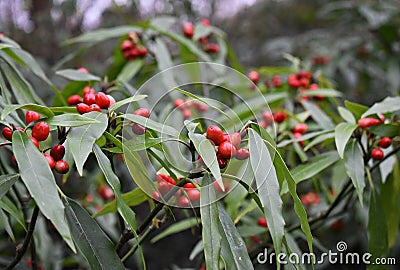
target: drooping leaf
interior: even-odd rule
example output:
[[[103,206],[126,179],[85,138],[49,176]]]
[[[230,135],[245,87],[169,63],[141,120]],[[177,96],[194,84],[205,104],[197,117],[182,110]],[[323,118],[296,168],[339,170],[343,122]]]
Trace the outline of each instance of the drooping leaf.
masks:
[[[133,61],[128,62],[125,66],[124,64],[124,66],[119,74],[118,73],[117,80],[122,81],[129,82],[140,70],[143,66],[144,62],[143,59],[136,59]]]
[[[75,81],[100,81],[101,79],[100,77],[84,72],[73,69],[63,69],[65,70],[60,70],[56,72],[56,74],[70,80]]]
[[[354,115],[347,109],[343,107],[339,106],[338,109],[338,111],[341,117],[347,122],[351,124],[356,124],[356,121]]]
[[[11,238],[13,242],[15,242],[15,238],[13,230],[8,217],[4,211],[0,208],[0,227],[4,229],[10,237]]]
[[[334,124],[330,118],[319,108],[314,104],[310,102],[306,101],[303,101],[302,104],[305,108],[307,110],[311,113],[311,117],[323,128],[326,129],[330,129],[334,128]]]
[[[350,177],[357,192],[361,205],[363,205],[363,192],[365,185],[364,171],[364,167],[363,154],[361,149],[356,140],[348,142],[346,146],[344,154],[345,165],[348,176]]]
[[[400,110],[400,97],[386,97],[383,101],[376,103],[370,108],[365,112],[361,116],[364,117],[374,114],[381,114],[390,112],[394,112]]]
[[[1,175],[0,178],[0,199],[5,195],[18,179],[19,175],[20,174],[9,174],[5,175]]]
[[[323,88],[311,91],[305,91],[299,95],[302,97],[307,96],[311,97],[318,96],[320,96],[321,95],[327,97],[340,97],[344,94],[343,93],[333,89],[321,89]]]
[[[283,239],[285,222],[282,213],[282,200],[280,196],[280,188],[274,165],[267,147],[258,133],[256,133],[253,129],[249,129],[249,140],[250,162],[255,176],[258,192],[262,203],[263,203],[265,216],[268,223],[269,229],[276,253],[280,253]]]
[[[136,136],[124,142],[125,146],[129,148],[134,151],[139,151],[156,146],[163,142],[168,141],[168,139],[167,138],[163,138],[157,137],[159,138],[153,138],[149,137],[149,138],[141,136]]]
[[[12,201],[6,196],[7,197],[3,197],[0,201],[0,209],[2,209],[10,214],[22,227],[23,228],[26,230],[26,228],[23,214],[21,209],[15,205],[13,201]]]
[[[60,198],[58,192],[54,176],[49,166],[47,161],[25,133],[17,131],[13,133],[13,152],[17,161],[18,167],[20,171],[21,178],[28,190],[30,195],[33,197],[42,214],[52,222],[60,234],[73,251],[76,251],[72,241],[70,231],[65,222],[64,215],[64,207]]]
[[[122,116],[121,117],[141,125],[144,127],[157,131],[163,134],[172,135],[170,136],[178,137],[180,133],[179,132],[179,131],[172,127],[157,122],[151,119],[143,117],[138,115],[130,114],[126,114]]]
[[[354,131],[358,126],[359,125],[353,124],[345,123],[341,123],[335,127],[335,141],[336,147],[340,157],[343,158],[344,151],[347,143]]]
[[[137,101],[141,100],[147,97],[147,95],[135,95],[135,96],[124,99],[115,103],[109,107],[109,111],[114,111],[127,104]]]
[[[73,239],[76,245],[89,264],[92,269],[99,269],[103,270],[116,269],[125,269],[120,259],[115,251],[113,244],[94,219],[76,202],[68,198],[64,203],[66,210],[66,219],[70,228]]]
[[[170,235],[186,230],[195,226],[199,224],[199,220],[196,218],[187,218],[189,219],[185,219],[176,223],[175,223],[162,232],[158,234],[158,235],[151,239],[151,243],[155,243],[164,238]]]
[[[345,100],[345,107],[350,111],[351,111],[356,118],[356,120],[360,119],[363,114],[368,110],[368,107],[363,105],[351,102],[347,100]]]
[[[53,126],[74,127],[83,126],[91,124],[100,124],[101,122],[99,121],[83,115],[75,114],[70,114],[66,113],[64,114],[51,117],[45,120],[48,124]]]
[[[390,137],[394,137],[399,135],[400,133],[400,125],[396,124],[392,124],[388,123],[390,124],[383,124],[376,126],[370,127],[369,130],[372,133],[381,137],[386,137],[384,136]]]
[[[25,104],[21,105],[17,104],[19,105],[6,105],[3,110],[1,116],[1,120],[3,120],[12,112],[19,109],[24,109],[33,111],[37,112],[43,116],[50,117],[54,116],[54,114],[50,109],[45,106],[34,104]]]
[[[100,122],[100,123],[86,125],[72,128],[67,136],[67,142],[70,150],[74,158],[75,163],[79,174],[82,175],[83,171],[83,166],[92,150],[94,144],[97,139],[99,139],[106,129],[107,127],[108,121],[107,115],[102,113],[96,112],[89,112],[91,113],[84,114],[84,116]]]

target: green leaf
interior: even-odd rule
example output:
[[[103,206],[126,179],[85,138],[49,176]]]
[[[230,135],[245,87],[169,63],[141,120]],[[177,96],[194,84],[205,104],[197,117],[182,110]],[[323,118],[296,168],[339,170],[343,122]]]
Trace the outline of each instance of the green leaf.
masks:
[[[326,134],[332,131],[326,130],[321,131],[311,132],[306,134],[301,137],[297,138],[295,138],[288,140],[281,141],[277,146],[279,147],[283,147],[290,144],[294,142],[305,141],[309,139],[313,138],[320,135]]]
[[[330,129],[334,128],[334,124],[332,120],[319,108],[313,103],[307,101],[303,101],[302,104],[304,106],[306,110],[310,112],[311,116],[322,128],[326,129]]]
[[[8,197],[3,197],[0,201],[0,209],[2,209],[7,212],[13,217],[14,217],[17,222],[26,230],[23,213],[22,214],[22,209],[21,209],[14,204]]]
[[[212,27],[203,25],[202,23],[196,23],[194,29],[194,34],[192,38],[193,40],[197,40],[202,37],[206,37],[212,33]]]
[[[33,197],[42,214],[52,222],[71,249],[75,252],[75,248],[71,238],[70,230],[69,229],[65,222],[64,215],[64,207],[58,193],[58,191],[54,176],[46,160],[43,155],[36,147],[25,133],[17,131],[13,133],[12,144],[13,150],[20,172],[21,178],[28,190],[30,195]]]
[[[335,141],[336,147],[340,157],[343,159],[343,156],[345,148],[347,143],[354,131],[358,126],[359,125],[353,124],[345,123],[341,123],[335,127]]]
[[[75,81],[99,81],[101,80],[100,77],[87,73],[73,69],[66,69],[62,70],[56,71],[56,74],[70,80]]]
[[[61,114],[63,115],[59,115],[52,117],[51,117],[45,120],[49,125],[56,126],[71,127],[75,127],[87,125],[92,124],[100,124],[101,122],[93,119],[84,115],[74,114]]]
[[[226,264],[226,269],[244,269],[249,270],[254,268],[248,253],[246,245],[227,212],[219,204],[218,206],[219,220],[220,230],[222,238],[221,255],[223,257]]]
[[[348,176],[350,177],[356,189],[361,205],[363,205],[363,191],[365,186],[364,169],[363,153],[360,147],[357,142],[354,140],[349,142],[346,146],[344,154],[345,165]]]
[[[1,120],[3,120],[12,112],[19,109],[24,109],[37,112],[42,115],[48,117],[54,116],[54,114],[50,109],[45,106],[34,104],[25,104],[21,105],[17,104],[18,105],[6,105],[1,115]]]
[[[127,82],[129,82],[140,70],[143,67],[144,61],[141,57],[140,59],[135,59],[134,61],[130,61],[125,65],[124,66],[121,71],[117,77],[117,80],[121,80]]]
[[[400,220],[400,211],[399,207],[400,203],[400,181],[397,180],[400,179],[400,170],[397,159],[396,161],[393,172],[388,178],[386,182],[382,184],[380,194],[380,198],[382,203],[382,207],[385,213],[386,221],[388,232],[388,243],[389,247],[393,247],[396,242],[397,237],[398,233],[398,227]]]
[[[109,107],[109,112],[114,111],[127,104],[137,101],[141,100],[147,97],[147,95],[135,95],[135,96],[128,98],[122,100],[115,103]]]
[[[194,218],[189,218],[175,223],[162,232],[160,233],[149,242],[154,243],[170,235],[186,230],[195,226],[199,224],[199,220],[198,219],[193,217]]]
[[[371,189],[370,202],[368,216],[368,252],[373,255],[369,260],[374,263],[377,258],[387,258],[388,254],[388,233],[385,212],[381,202],[380,198],[374,189]],[[368,270],[373,269],[388,269],[388,265],[370,264],[366,266]]]
[[[192,141],[195,148],[198,153],[202,158],[205,164],[210,170],[212,174],[223,191],[225,190],[220,171],[220,168],[217,160],[215,148],[211,143],[204,135],[195,133],[191,131],[189,131],[188,135],[190,140]]]
[[[266,220],[267,220],[269,229],[276,253],[279,254],[281,250],[283,235],[284,237],[284,230],[285,222],[282,215],[282,200],[279,194],[280,189],[276,171],[269,152],[263,140],[258,133],[256,133],[253,129],[249,129],[249,141],[250,161],[255,177],[259,196],[264,207]]]
[[[356,124],[356,121],[354,116],[350,111],[343,107],[339,106],[338,109],[338,111],[341,117],[347,122],[351,124]]]
[[[4,211],[0,208],[0,228],[4,228],[8,235],[9,235],[13,242],[15,242],[15,238],[12,227],[9,221],[8,217]]]
[[[388,137],[394,137],[399,135],[400,133],[400,125],[396,124],[381,124],[381,125],[369,127],[369,131],[376,135],[383,137],[387,136]]]
[[[168,139],[166,138],[154,138],[142,136],[136,136],[129,139],[130,140],[124,142],[125,146],[134,151],[139,151],[147,149],[155,146],[158,145],[163,142],[168,141]]]
[[[0,178],[0,199],[5,195],[18,179],[19,175],[20,174],[10,174],[6,175],[1,175]]]
[[[334,89],[322,89],[321,87],[321,89],[309,91],[305,91],[299,95],[301,97],[307,96],[312,97],[321,95],[327,97],[340,97],[344,94]]]
[[[353,114],[356,118],[356,120],[360,119],[363,114],[368,110],[368,107],[363,105],[351,102],[347,100],[345,100],[345,107],[353,113]]]
[[[365,112],[363,113],[361,117],[365,117],[374,114],[382,114],[390,112],[394,112],[400,110],[400,97],[386,97],[382,102],[376,103],[370,108]]]
[[[76,202],[68,198],[64,203],[66,210],[66,218],[71,231],[72,236],[76,245],[89,264],[91,269],[99,269],[103,270],[116,269],[125,269],[113,246],[112,242],[102,230],[95,220],[91,218],[89,214]]]
[[[67,136],[67,142],[70,150],[73,156],[79,174],[82,176],[83,172],[83,166],[92,150],[94,144],[97,139],[99,139],[106,129],[108,124],[108,120],[107,115],[102,113],[96,112],[91,112],[83,115],[86,117],[99,121],[100,123],[85,125],[86,126],[76,127],[71,129]]]
[[[179,131],[172,127],[156,122],[153,120],[138,115],[130,114],[126,114],[118,117],[124,118],[131,121],[139,124],[143,126],[152,130],[154,130],[163,134],[172,135],[170,136],[178,137],[180,133],[179,132]]]
[[[140,31],[141,31],[141,28],[133,26],[117,26],[119,27],[106,28],[88,32],[77,37],[70,39],[65,42],[66,44],[81,43],[86,43],[84,42],[93,43],[97,43],[108,39],[120,37],[131,32]]]
[[[200,208],[202,227],[202,236],[204,249],[204,253],[206,265],[206,269],[219,269],[219,259],[221,248],[221,237],[218,226],[219,222],[219,214],[217,206],[217,203],[215,203],[216,197],[215,191],[212,185],[208,185],[201,189],[200,203],[201,207]]]
[[[121,196],[125,203],[130,207],[139,205],[146,201],[149,197],[140,188],[136,188],[126,193],[121,194]],[[116,202],[115,200],[112,201],[104,205],[102,209],[100,211],[93,215],[93,217],[98,217],[107,214],[111,213],[115,213],[117,211]]]
[[[320,143],[324,142],[329,143],[334,140],[335,135],[334,132],[330,132],[318,136],[314,139],[308,143],[307,144],[305,148],[304,146],[304,151],[308,151],[310,149],[314,146]]]

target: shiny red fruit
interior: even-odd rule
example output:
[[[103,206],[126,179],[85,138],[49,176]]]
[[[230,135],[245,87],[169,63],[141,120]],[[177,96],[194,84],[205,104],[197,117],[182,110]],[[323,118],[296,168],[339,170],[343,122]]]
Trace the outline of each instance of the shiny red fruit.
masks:
[[[186,191],[188,197],[191,202],[198,202],[200,199],[200,191],[196,189],[190,189]]]
[[[130,50],[132,48],[133,44],[130,40],[124,40],[121,44],[121,46],[120,47],[123,52]]]
[[[214,43],[208,43],[205,48],[205,51],[209,53],[218,53],[219,51],[219,45]]]
[[[116,102],[113,96],[109,95],[106,96],[108,97],[110,102],[110,106],[111,106],[116,103]]]
[[[227,159],[224,158],[217,154],[217,160],[218,164],[221,169],[225,168],[227,165]]]
[[[375,160],[382,160],[384,157],[384,152],[379,148],[374,148],[371,153],[371,157]]]
[[[195,187],[196,186],[192,183],[187,183],[183,185],[183,188],[188,189],[194,189]]]
[[[241,137],[240,133],[236,132],[235,132],[231,134],[229,134],[229,139],[232,144],[236,147],[238,147],[240,145],[241,141]]]
[[[231,143],[227,141],[225,141],[221,143],[218,148],[218,153],[222,158],[229,159],[235,156],[237,151],[235,146]]]
[[[180,207],[190,207],[190,202],[188,198],[184,196],[181,196],[178,200],[177,205]]]
[[[358,122],[359,127],[364,128],[365,128],[382,124],[382,121],[375,118],[360,118]]]
[[[298,133],[303,134],[308,130],[308,126],[307,125],[303,123],[300,123],[298,124],[294,127],[292,131],[294,132],[292,133]]]
[[[66,161],[62,160],[58,160],[60,161],[56,161],[55,165],[55,169],[58,173],[62,174],[66,174],[69,170],[69,165]]]
[[[43,141],[47,139],[49,135],[50,131],[50,127],[49,127],[48,123],[44,122],[39,122],[35,124],[32,129],[32,136],[38,140],[39,141]]]
[[[216,125],[212,125],[208,127],[206,132],[206,136],[209,140],[213,141],[216,145],[218,145],[224,141],[224,134],[221,129],[217,126]]]
[[[257,222],[258,226],[264,227],[267,228],[268,226],[266,219],[264,217],[260,217]]]
[[[237,152],[235,158],[236,156],[236,159],[240,160],[244,160],[248,158],[250,154],[248,149],[243,148],[239,148],[238,150],[237,148]]]
[[[94,111],[101,112],[101,109],[99,105],[97,104],[91,104],[89,107],[90,111],[93,112]]]
[[[210,26],[210,21],[208,19],[204,18],[202,19],[200,20],[202,21],[200,21],[202,25],[206,26]]]
[[[76,105],[76,107],[77,111],[81,114],[84,114],[90,112],[90,108],[89,105],[88,105],[84,103],[80,103]]]
[[[105,93],[101,92],[100,92],[95,95],[95,101],[98,106],[102,109],[107,109],[110,105],[110,101],[108,97]]]
[[[89,72],[86,68],[82,67],[81,67],[76,70],[84,73],[89,73]]]
[[[272,124],[274,120],[274,116],[273,116],[272,112],[271,112],[267,110],[263,112],[262,116],[266,124],[266,125],[270,125]]]
[[[147,55],[148,51],[146,47],[142,46],[140,47],[138,47],[138,53],[140,57],[143,57]]]
[[[184,103],[183,99],[176,99],[174,102],[174,107],[182,109],[182,107],[181,107]]]
[[[379,142],[379,146],[383,148],[388,148],[392,143],[392,139],[389,137],[382,137]]]
[[[65,153],[65,147],[63,145],[57,144],[51,149],[50,154],[53,158],[56,161],[60,160],[64,157]]]
[[[94,94],[95,92],[95,91],[92,87],[88,86],[85,86],[83,89],[82,94],[83,92],[83,96],[84,96],[88,94]]]
[[[34,145],[38,148],[39,148],[39,144],[37,139],[32,136],[29,136],[29,137]]]
[[[279,124],[285,121],[287,117],[287,114],[284,112],[276,112],[274,115],[274,121]]]
[[[135,123],[132,127],[132,132],[137,135],[141,135],[145,134],[146,130],[143,126],[140,125]]]
[[[194,27],[192,23],[190,22],[185,22],[182,27],[183,29],[183,33],[186,37],[191,38],[193,37],[194,33]]]
[[[114,194],[111,188],[105,185],[102,185],[98,187],[97,190],[98,195],[104,200],[108,200],[113,198],[114,196]]]
[[[183,109],[182,112],[182,116],[186,119],[192,117],[192,115],[193,115],[191,110],[187,109]]]
[[[83,103],[84,103],[88,105],[91,105],[96,103],[96,95],[93,93],[89,93],[85,95],[84,94]]]
[[[32,122],[36,121],[40,119],[40,114],[36,112],[32,111],[27,111],[25,117],[25,121],[26,125],[28,125]]]
[[[49,165],[50,169],[54,169],[55,167],[55,162],[52,156],[48,154],[44,154],[44,156],[46,159]]]
[[[293,138],[296,139],[297,139],[303,136],[301,133],[300,133],[297,132],[293,134]],[[299,145],[304,146],[304,141],[298,141]]]
[[[248,78],[255,84],[257,84],[259,82],[260,78],[260,77],[259,73],[255,71],[251,71],[250,73],[249,71]]]
[[[77,95],[71,95],[67,100],[68,104],[72,106],[75,105],[76,105],[82,102],[82,100],[81,96]]]
[[[133,114],[137,115],[147,118],[151,117],[150,116],[150,111],[146,108],[140,108],[136,110],[133,113]]]
[[[163,196],[167,194],[173,186],[167,182],[160,182],[157,184],[157,188],[160,194]]]
[[[4,138],[10,141],[12,140],[13,129],[12,131],[12,129],[8,127],[4,127],[2,131],[2,136],[3,134]]]
[[[161,199],[161,197],[159,193],[155,190],[152,192],[152,198],[157,201],[160,201]]]
[[[276,77],[275,75],[272,79],[272,82],[275,88],[276,87],[282,86],[281,85],[281,81],[280,77],[276,75]]]

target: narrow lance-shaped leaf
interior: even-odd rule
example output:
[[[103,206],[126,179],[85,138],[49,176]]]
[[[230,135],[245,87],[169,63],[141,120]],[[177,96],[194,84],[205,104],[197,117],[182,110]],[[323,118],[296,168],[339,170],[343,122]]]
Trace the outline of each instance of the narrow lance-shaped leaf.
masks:
[[[358,126],[355,124],[344,123],[340,123],[335,129],[335,141],[336,147],[340,157],[343,159],[343,156],[345,148],[347,143],[354,131]]]
[[[249,129],[249,140],[250,162],[253,169],[260,198],[264,206],[265,213],[264,213],[267,220],[269,229],[273,242],[276,253],[279,254],[281,250],[282,240],[284,233],[285,222],[282,215],[282,200],[280,196],[280,188],[276,173],[276,171],[269,152],[263,140],[258,133],[256,133],[253,129]]]
[[[17,180],[19,176],[18,174],[9,174],[7,175],[1,175],[0,178],[0,199],[5,195],[14,184]]]
[[[69,148],[71,151],[75,161],[77,169],[79,174],[82,175],[83,171],[83,166],[92,150],[92,148],[96,140],[103,134],[107,127],[107,118],[106,114],[95,112],[91,112],[83,115],[86,117],[99,121],[100,123],[86,125],[84,126],[72,128],[67,136],[67,140]]]
[[[87,73],[80,71],[72,69],[63,69],[65,70],[60,70],[56,72],[56,74],[70,80],[77,81],[100,81],[100,77]]]
[[[400,97],[387,97],[382,101],[378,103],[376,103],[370,108],[365,112],[363,113],[362,117],[365,117],[374,114],[392,112],[400,110]]]
[[[95,220],[91,218],[89,214],[76,202],[70,199],[64,202],[66,210],[66,218],[71,230],[71,233],[74,241],[79,250],[89,263],[91,269],[109,270],[110,269],[125,269],[113,246],[112,242],[102,230]]]
[[[40,153],[36,147],[25,133],[17,131],[13,133],[13,150],[20,172],[21,177],[30,194],[34,199],[42,214],[48,218],[52,222],[71,249],[75,252],[75,248],[71,238],[70,230],[65,222],[64,211],[64,207],[59,196],[54,176],[47,162],[42,153]]]
[[[154,121],[154,120],[137,115],[131,114],[126,114],[119,117],[124,118],[131,121],[139,124],[143,126],[144,127],[157,131],[163,134],[172,135],[170,136],[178,137],[179,135],[179,131],[172,127]]]
[[[144,63],[143,59],[135,59],[134,61],[130,61],[124,66],[122,70],[119,74],[117,78],[117,80],[122,80],[127,82],[131,80],[141,69],[143,67],[143,63]]]
[[[199,224],[199,222],[198,218],[189,218],[178,222],[172,225],[162,232],[156,236],[152,239],[151,238],[151,243],[154,243],[170,235],[186,230],[195,226]]]
[[[218,217],[219,213],[218,212],[217,204],[215,203],[216,197],[215,191],[212,185],[207,185],[201,189],[200,203],[201,207],[200,208],[202,227],[202,237],[203,241],[206,266],[207,269],[219,269],[219,259],[221,247],[221,236],[218,227],[219,220]],[[209,184],[212,182],[209,180]],[[206,175],[204,179],[206,179]]]
[[[312,117],[322,128],[327,129],[331,129],[335,126],[334,125],[331,119],[319,108],[314,104],[310,102],[306,101],[303,101],[302,104],[305,108],[307,110],[310,112]]]
[[[25,104],[21,105],[18,104],[14,105],[7,105],[5,106],[1,115],[1,120],[3,120],[12,112],[18,109],[24,109],[33,111],[37,112],[43,116],[51,117],[55,115],[54,114],[50,109],[45,106],[34,104]]]
[[[135,95],[135,96],[124,99],[115,103],[109,107],[109,111],[114,111],[127,104],[137,101],[141,100],[147,97],[147,95]]]
[[[364,167],[363,154],[358,142],[354,140],[349,142],[346,146],[344,154],[345,165],[348,176],[350,177],[356,189],[361,205],[363,205],[363,191],[365,186]]]
[[[50,125],[55,126],[71,127],[75,127],[87,125],[92,124],[101,124],[101,122],[99,121],[83,115],[75,114],[69,114],[65,113],[65,114],[54,116],[44,120],[46,122]]]

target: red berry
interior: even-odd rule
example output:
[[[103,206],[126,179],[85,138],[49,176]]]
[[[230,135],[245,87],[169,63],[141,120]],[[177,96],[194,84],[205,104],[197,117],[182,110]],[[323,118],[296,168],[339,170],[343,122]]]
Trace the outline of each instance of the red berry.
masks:
[[[39,144],[37,139],[32,136],[29,136],[29,137],[34,145],[38,148],[39,148]]]
[[[263,121],[259,121],[258,124],[259,125],[264,129],[266,129],[268,125],[267,124],[264,120]]]
[[[237,152],[235,157],[239,160],[243,160],[248,158],[250,154],[248,149],[243,148],[239,148],[238,150],[237,148]]]
[[[146,129],[142,126],[138,124],[135,123],[132,127],[132,132],[137,135],[143,135],[145,133]]]
[[[218,154],[222,157],[226,159],[228,159],[234,156],[235,156],[237,151],[235,146],[231,143],[227,141],[225,141],[221,143],[218,148]]]
[[[176,185],[176,181],[170,176],[165,174],[157,174],[157,179],[156,177],[157,182],[167,182],[173,185]]]
[[[308,126],[307,125],[303,123],[300,123],[298,124],[294,127],[292,131],[294,132],[292,133],[298,133],[303,134],[308,130]]]
[[[182,116],[186,119],[192,117],[192,111],[188,109],[183,109],[182,112]]]
[[[89,73],[87,69],[83,67],[81,67],[76,70],[84,73]]]
[[[360,118],[358,122],[359,127],[364,128],[365,128],[382,124],[382,121],[375,118]]]
[[[190,207],[190,203],[189,199],[185,196],[181,196],[178,200],[177,205],[180,207]]]
[[[55,165],[55,169],[58,173],[62,174],[66,174],[69,170],[69,165],[66,161],[62,160],[57,160],[59,161],[56,161]]]
[[[190,189],[186,191],[188,197],[191,202],[198,202],[200,199],[200,191],[196,189]]]
[[[219,45],[214,43],[210,43],[206,45],[205,51],[209,53],[218,53],[219,51]]]
[[[124,52],[130,50],[132,48],[133,44],[130,40],[124,40],[121,44],[120,48],[122,49],[120,50]]]
[[[224,183],[226,182],[223,182],[223,184],[225,191],[223,191],[221,187],[217,181],[212,182],[214,183],[214,189],[219,193],[227,192],[229,190],[229,186]]]
[[[94,94],[95,92],[95,91],[92,87],[88,86],[85,86],[83,89],[82,94],[83,92],[83,96],[84,96],[88,94]]]
[[[279,124],[285,121],[287,117],[287,114],[284,112],[276,112],[274,116],[274,121]]]
[[[374,148],[371,153],[371,157],[375,160],[382,160],[384,156],[384,155],[383,151],[379,148]]]
[[[32,111],[27,111],[25,117],[25,123],[28,125],[32,122],[40,119],[40,114],[36,112]]]
[[[65,147],[63,145],[57,144],[51,149],[50,154],[53,158],[56,161],[60,160],[64,157],[65,153]]]
[[[206,37],[200,37],[199,40],[200,43],[203,44],[207,44],[208,42],[208,38]]]
[[[95,99],[96,103],[99,107],[103,109],[107,109],[110,105],[110,101],[108,97],[105,93],[101,92],[99,92],[99,93],[95,95]]]
[[[104,200],[108,200],[113,198],[114,196],[114,194],[111,188],[105,185],[102,185],[98,187],[97,190],[98,195]]]
[[[166,195],[170,190],[172,187],[173,186],[169,183],[164,181],[165,182],[160,182],[157,184],[157,188],[159,192],[162,196]]]
[[[88,105],[84,103],[80,103],[76,105],[76,107],[77,111],[81,114],[84,114],[90,112],[90,108],[89,105]]]
[[[97,104],[91,104],[89,107],[90,111],[93,112],[94,111],[101,112],[101,109],[99,105]]]
[[[147,55],[147,51],[148,52],[146,47],[142,46],[137,48],[139,49],[138,50],[139,56],[143,57]]]
[[[289,74],[291,75],[288,75],[288,83],[290,87],[294,88],[298,88],[300,85],[300,81],[295,77],[297,76],[293,74]]]
[[[218,164],[221,169],[225,168],[227,165],[227,159],[224,158],[217,154],[217,160]]]
[[[13,129],[12,131],[12,129],[8,127],[4,127],[2,131],[2,136],[3,134],[4,138],[10,141],[12,140]]]
[[[224,134],[221,129],[218,126],[212,125],[208,127],[206,132],[206,136],[209,140],[213,141],[216,145],[218,145],[224,141]]]
[[[79,104],[79,103],[83,101],[82,100],[81,96],[77,95],[71,95],[68,99],[67,101],[70,106],[71,104],[71,106]]]
[[[106,96],[108,97],[110,102],[110,106],[111,106],[116,103],[116,102],[113,96],[109,95]]]
[[[159,193],[155,190],[152,192],[152,198],[157,201],[160,201],[161,199],[161,197]]]
[[[184,103],[183,99],[176,99],[174,102],[174,107],[182,109],[181,108],[183,107],[181,107]]]
[[[150,116],[150,111],[146,108],[140,108],[136,110],[133,113],[133,114],[137,115],[147,118],[151,117]]]
[[[55,167],[55,162],[52,156],[48,154],[44,154],[44,156],[46,159],[49,165],[50,169],[54,169]]]
[[[264,217],[260,217],[257,222],[258,226],[264,227],[266,228],[268,227],[266,219]]]
[[[250,73],[249,71],[248,78],[255,84],[257,84],[259,81],[260,77],[259,73],[255,71],[251,71]]]
[[[39,141],[43,141],[47,139],[49,135],[50,131],[50,127],[49,127],[48,123],[44,122],[39,122],[35,124],[32,129],[32,136],[36,138]]]
[[[281,81],[280,77],[276,75],[276,76],[273,77],[272,80],[274,87],[278,87],[281,86]]]
[[[210,21],[208,19],[204,18],[202,19],[200,20],[202,21],[200,21],[202,25],[206,26],[210,26]]]
[[[83,102],[88,105],[91,105],[96,103],[96,95],[93,93],[89,93],[85,95],[84,94]]]
[[[267,110],[263,112],[262,116],[266,124],[266,125],[270,125],[272,124],[274,120],[274,116],[273,116],[272,112],[271,112]]]
[[[195,186],[193,183],[187,183],[183,185],[183,188],[188,189],[192,189],[193,188],[194,190]]]
[[[199,104],[198,105],[198,109],[200,112],[204,112],[208,110],[208,106],[206,104],[202,103],[201,103]]]
[[[382,137],[379,142],[379,146],[383,148],[388,148],[392,143],[392,142],[391,138],[387,137]]]
[[[310,205],[314,205],[319,204],[320,200],[318,193],[317,193],[314,191],[310,191],[309,193],[301,195],[300,198],[303,204],[307,206]]]
[[[191,38],[193,37],[194,33],[194,27],[192,23],[190,22],[184,22],[182,28],[183,26],[183,33],[186,37]]]
[[[236,132],[235,132],[231,134],[229,134],[229,139],[232,144],[236,147],[238,147],[240,145],[241,141],[241,137],[240,133]]]
[[[296,139],[297,139],[303,136],[301,133],[296,132],[293,134],[293,138]],[[304,146],[304,141],[298,141],[299,145]]]
[[[87,194],[85,198],[86,202],[90,203],[93,202],[94,199],[92,195],[91,194]]]

